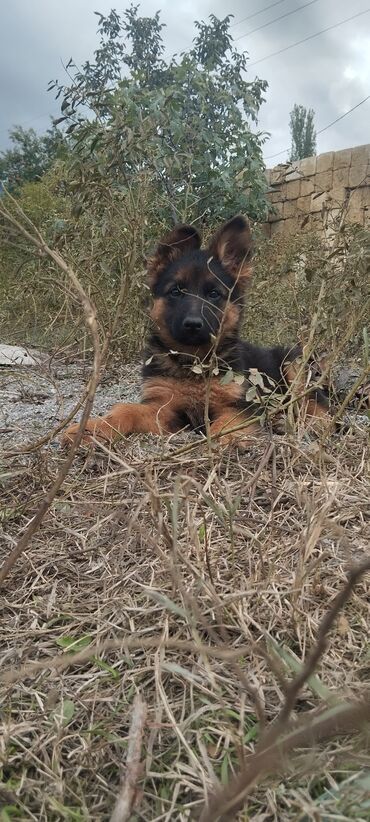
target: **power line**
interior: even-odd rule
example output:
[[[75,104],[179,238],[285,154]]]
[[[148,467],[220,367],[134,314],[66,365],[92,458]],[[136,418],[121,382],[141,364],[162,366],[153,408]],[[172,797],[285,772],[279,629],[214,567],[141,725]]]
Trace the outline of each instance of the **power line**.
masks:
[[[370,8],[367,9],[352,16],[348,18],[311,35],[301,40],[287,46],[279,50],[269,54],[249,64],[249,68],[258,64],[270,58],[281,54],[295,47],[311,40],[322,34],[332,30],[344,24],[362,16],[370,12]]]
[[[319,1],[317,0],[310,0],[310,1],[290,11],[285,13],[262,25],[236,38],[234,38],[234,42],[249,36],[283,19],[292,15]]]
[[[346,112],[324,127],[315,133],[318,135],[321,134],[330,128],[338,122],[343,119],[370,99],[370,94],[362,100]],[[289,147],[285,149],[272,155],[266,156],[265,160],[271,159],[286,153],[291,148]]]
[[[243,18],[239,21],[237,21],[230,26],[231,27],[235,27],[233,26],[238,25],[261,14],[265,11],[269,10],[269,9],[281,4],[281,3],[287,1],[285,0],[276,0],[276,2],[274,2],[266,6],[262,9]]]
[[[38,120],[43,119],[47,117],[52,118],[52,116],[49,111],[49,113],[42,114],[35,117],[28,121],[27,122],[23,128],[25,128],[34,122]],[[2,129],[0,130],[0,134],[9,133],[15,127],[14,123],[13,125],[6,129]]]

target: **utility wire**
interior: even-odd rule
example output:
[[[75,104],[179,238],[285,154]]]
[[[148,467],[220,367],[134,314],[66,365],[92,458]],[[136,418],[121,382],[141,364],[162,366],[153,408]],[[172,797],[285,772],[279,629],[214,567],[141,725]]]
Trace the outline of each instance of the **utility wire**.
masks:
[[[346,112],[324,127],[315,133],[318,135],[321,134],[330,128],[338,122],[343,119],[370,99],[370,94],[362,100]],[[289,147],[285,149],[272,155],[267,156],[265,159],[267,160],[272,159],[285,153],[291,149]]]
[[[319,0],[308,0],[310,1],[290,11],[285,13],[258,27],[253,30],[246,33],[238,37],[234,38],[234,42],[249,36],[273,24],[302,10],[307,7],[312,5]]]
[[[253,62],[248,64],[249,68],[258,64],[270,58],[281,54],[295,47],[311,40],[317,37],[322,34],[332,30],[344,24],[360,17],[370,12],[370,8],[369,8],[348,18],[311,35],[303,39],[267,55]]]
[[[269,10],[269,9],[281,4],[281,3],[287,1],[285,0],[276,0],[276,2],[274,2],[266,6],[262,9],[245,17],[240,20],[233,23],[230,27],[233,27],[240,24],[261,14],[265,11]]]

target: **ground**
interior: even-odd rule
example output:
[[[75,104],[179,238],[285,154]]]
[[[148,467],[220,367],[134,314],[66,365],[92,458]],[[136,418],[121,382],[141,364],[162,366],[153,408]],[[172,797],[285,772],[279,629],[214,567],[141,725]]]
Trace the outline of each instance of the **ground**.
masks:
[[[1,820],[109,820],[125,773],[134,695],[140,692],[147,709],[132,820],[195,820],[216,783],[227,785],[235,772],[245,767],[265,724],[274,721],[283,705],[287,682],[297,673],[317,639],[320,623],[344,584],[348,569],[369,555],[369,445],[367,429],[355,421],[348,430],[331,437],[323,447],[303,434],[265,436],[245,454],[228,448],[211,450],[196,437],[184,436],[166,441],[151,437],[130,436],[110,451],[78,455],[66,480],[27,549],[3,583],[1,603],[1,699],[3,723],[0,793]],[[27,368],[0,371],[2,408],[0,480],[3,500],[0,521],[2,562],[22,535],[61,466],[63,455],[56,442],[25,453],[25,445],[48,432],[71,409],[89,373],[85,364],[45,362],[37,373]],[[370,820],[368,795],[370,759],[366,734],[338,734],[313,746],[309,741],[258,778],[236,819],[260,821]],[[308,712],[338,708],[338,702],[363,698],[369,682],[369,584],[364,575],[335,621],[316,671],[300,691],[291,717],[304,719]],[[138,365],[107,374],[98,391],[94,410],[102,414],[114,401],[138,397]]]

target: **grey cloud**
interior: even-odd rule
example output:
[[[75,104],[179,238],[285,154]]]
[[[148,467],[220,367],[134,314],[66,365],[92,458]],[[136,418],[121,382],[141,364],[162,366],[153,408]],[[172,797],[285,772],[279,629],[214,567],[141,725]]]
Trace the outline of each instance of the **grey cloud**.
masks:
[[[13,0],[12,5],[2,10],[0,61],[1,76],[8,78],[3,87],[1,104],[0,147],[6,145],[8,128],[16,122],[41,130],[48,126],[48,113],[56,115],[59,107],[45,89],[50,78],[63,77],[62,60],[67,61],[71,55],[79,63],[91,56],[96,45],[97,19],[93,13],[95,8],[105,13],[114,5],[120,13],[123,9],[113,0],[97,0],[96,7],[88,0],[66,0],[62,3],[51,3],[47,0],[35,0],[26,4],[21,0]],[[267,103],[261,109],[260,129],[271,132],[271,138],[265,148],[265,155],[269,156],[289,146],[289,113],[295,101],[315,109],[317,129],[325,126],[365,96],[370,78],[370,20],[369,14],[282,54],[251,66],[250,77],[259,76],[268,81]],[[194,35],[193,20],[206,19],[211,12],[222,18],[232,10],[237,24],[231,29],[235,38],[294,8],[293,0],[288,0],[244,23],[238,23],[242,18],[266,6],[268,0],[255,0],[246,6],[241,0],[234,0],[232,8],[223,0],[204,0],[176,3],[172,0],[163,0],[162,5],[162,19],[165,24],[166,53],[178,52],[189,46]],[[350,6],[343,0],[318,0],[312,5],[236,42],[237,47],[248,51],[251,63],[273,52],[362,10],[364,6],[362,0],[353,0]],[[367,126],[370,105],[365,105],[318,138],[319,151],[341,148],[368,141]],[[141,13],[151,15],[159,6],[158,0],[143,0]]]

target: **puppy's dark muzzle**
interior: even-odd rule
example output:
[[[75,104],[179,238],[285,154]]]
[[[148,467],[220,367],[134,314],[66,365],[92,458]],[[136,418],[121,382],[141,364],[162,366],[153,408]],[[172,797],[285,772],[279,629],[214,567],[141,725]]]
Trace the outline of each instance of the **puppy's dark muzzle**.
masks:
[[[183,330],[186,332],[198,334],[204,330],[204,323],[201,317],[196,316],[192,316],[188,315],[190,316],[185,317],[183,321]]]

